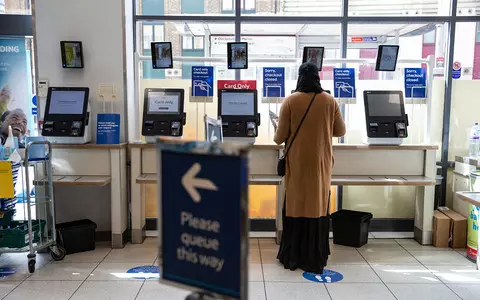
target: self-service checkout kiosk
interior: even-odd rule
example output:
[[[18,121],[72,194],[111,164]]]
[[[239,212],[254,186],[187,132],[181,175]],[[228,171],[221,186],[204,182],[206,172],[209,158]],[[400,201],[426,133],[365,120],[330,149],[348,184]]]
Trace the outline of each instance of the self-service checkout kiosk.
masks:
[[[186,123],[186,113],[184,113],[184,89],[174,89],[146,88],[144,94],[144,105],[142,129],[142,135],[146,137],[147,142],[153,142],[156,136],[161,136],[182,137],[183,133],[183,127]]]
[[[366,143],[375,145],[397,145],[402,144],[403,140],[408,136],[407,126],[408,128],[408,116],[405,112],[404,100],[402,91],[364,91],[364,100],[366,123],[367,139]]]
[[[89,88],[69,87],[49,87],[46,102],[42,134],[46,139],[52,143],[71,144],[84,144],[90,142],[91,139],[89,125],[89,108],[88,104],[89,92]]]
[[[258,127],[260,124],[260,116],[258,113],[257,94],[257,90],[222,89],[218,91],[218,115],[222,118],[223,136],[226,141],[227,139],[253,143],[258,135]]]

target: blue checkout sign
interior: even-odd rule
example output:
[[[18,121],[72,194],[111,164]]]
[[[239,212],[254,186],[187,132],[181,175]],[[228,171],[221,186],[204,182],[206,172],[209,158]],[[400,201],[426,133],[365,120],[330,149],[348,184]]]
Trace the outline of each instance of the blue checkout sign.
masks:
[[[355,75],[355,68],[334,68],[334,96],[337,98],[356,98]]]
[[[405,84],[405,98],[426,98],[427,94],[427,87],[426,68],[405,68],[404,74]]]
[[[166,149],[164,145],[160,145],[161,218],[162,222],[161,230],[163,263],[161,275],[162,280],[183,284],[227,296],[244,299],[244,288],[246,283],[247,255],[246,209],[247,205],[246,195],[248,178],[247,173],[247,159],[242,156],[232,156],[173,151]]]
[[[192,96],[201,97],[213,97],[214,93],[214,68],[206,66],[192,66]]]
[[[97,144],[120,144],[120,114],[97,114]]]
[[[285,97],[285,68],[281,67],[275,68],[265,67],[267,68],[263,68],[263,97]]]

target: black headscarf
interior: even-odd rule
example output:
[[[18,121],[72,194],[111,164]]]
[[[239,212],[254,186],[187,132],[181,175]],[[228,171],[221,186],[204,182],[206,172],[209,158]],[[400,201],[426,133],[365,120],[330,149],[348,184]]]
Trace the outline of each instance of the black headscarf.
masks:
[[[312,92],[316,93],[320,93],[324,91],[320,83],[319,70],[315,64],[308,62],[301,64],[299,70],[298,79],[297,83],[296,92],[312,93]]]

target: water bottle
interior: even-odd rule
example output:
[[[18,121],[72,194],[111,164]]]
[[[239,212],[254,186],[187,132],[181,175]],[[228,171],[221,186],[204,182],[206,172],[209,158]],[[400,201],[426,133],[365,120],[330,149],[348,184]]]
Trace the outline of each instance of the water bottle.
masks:
[[[10,124],[8,128],[9,132],[8,136],[4,145],[4,160],[8,160],[11,155],[15,150],[15,146],[14,139],[12,131],[12,126],[11,128]]]
[[[475,158],[479,156],[480,152],[480,130],[479,123],[475,122],[473,127],[471,128],[470,133],[469,153],[469,157]]]

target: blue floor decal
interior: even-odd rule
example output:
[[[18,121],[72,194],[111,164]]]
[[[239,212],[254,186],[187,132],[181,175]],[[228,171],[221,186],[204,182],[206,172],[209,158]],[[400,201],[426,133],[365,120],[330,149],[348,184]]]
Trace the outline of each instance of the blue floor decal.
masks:
[[[130,269],[126,273],[130,275],[129,278],[142,279],[146,279],[159,278],[159,267],[157,266],[141,266]]]
[[[321,274],[317,274],[305,272],[303,273],[303,277],[308,280],[313,282],[324,283],[332,283],[340,281],[343,279],[343,275],[340,273],[331,270],[325,269],[323,270],[325,271]]]

